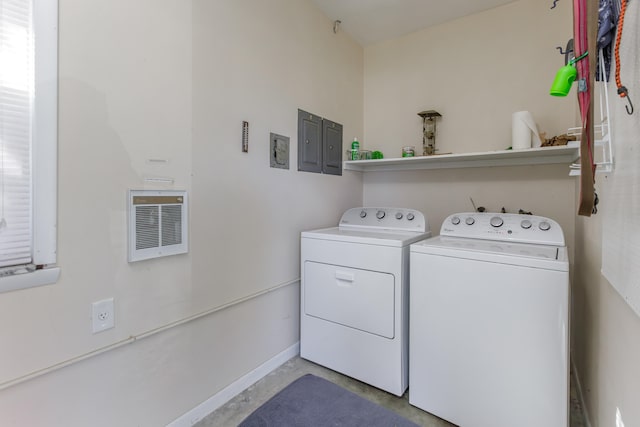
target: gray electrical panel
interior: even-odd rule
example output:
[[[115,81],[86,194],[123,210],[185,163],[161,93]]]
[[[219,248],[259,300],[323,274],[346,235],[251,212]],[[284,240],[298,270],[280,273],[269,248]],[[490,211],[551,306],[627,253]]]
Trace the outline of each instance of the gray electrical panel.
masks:
[[[321,173],[336,175],[342,175],[342,125],[337,123],[302,110],[298,110],[298,170],[301,171]]]
[[[342,138],[343,134],[341,125],[326,119],[323,119],[323,131],[322,135],[323,143],[323,153],[322,172],[327,174],[338,175],[342,175]]]
[[[320,173],[322,170],[322,118],[302,110],[298,110],[298,171],[316,172]]]

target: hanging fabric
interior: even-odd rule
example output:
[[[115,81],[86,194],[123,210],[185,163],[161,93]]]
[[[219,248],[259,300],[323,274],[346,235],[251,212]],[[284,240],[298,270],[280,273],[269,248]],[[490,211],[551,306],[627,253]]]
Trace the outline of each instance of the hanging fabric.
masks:
[[[601,67],[596,67],[596,81],[609,81],[611,59],[613,43],[616,36],[616,26],[618,19],[619,10],[616,0],[600,0],[598,22],[597,44],[598,60],[599,65],[601,56],[604,63],[604,76],[601,75]]]
[[[574,53],[576,57],[583,55],[589,51],[594,52],[585,59],[581,60],[576,63],[578,74],[578,100],[582,125],[580,153],[581,173],[580,197],[578,211],[578,215],[587,216],[592,215],[595,199],[594,179],[596,166],[594,161],[593,148],[594,133],[593,128],[593,112],[591,106],[592,89],[594,79],[589,70],[595,69],[596,49],[596,31],[598,19],[598,9],[594,6],[595,1],[579,0],[574,0]],[[589,28],[594,30],[593,36],[589,37]]]

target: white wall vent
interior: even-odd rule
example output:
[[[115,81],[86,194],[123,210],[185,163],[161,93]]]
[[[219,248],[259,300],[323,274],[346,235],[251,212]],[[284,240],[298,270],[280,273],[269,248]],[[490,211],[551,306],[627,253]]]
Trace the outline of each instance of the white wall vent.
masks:
[[[132,262],[188,252],[188,226],[187,195],[186,191],[179,191],[129,190],[129,227],[128,238],[129,244],[128,261]]]

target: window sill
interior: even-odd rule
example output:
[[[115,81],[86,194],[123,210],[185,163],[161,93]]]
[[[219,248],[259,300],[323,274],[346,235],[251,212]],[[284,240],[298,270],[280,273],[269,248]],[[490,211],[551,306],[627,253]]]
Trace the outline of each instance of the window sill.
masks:
[[[17,274],[0,278],[0,293],[17,290],[41,286],[56,283],[58,280],[60,273],[60,267],[54,267],[34,271],[29,273]]]

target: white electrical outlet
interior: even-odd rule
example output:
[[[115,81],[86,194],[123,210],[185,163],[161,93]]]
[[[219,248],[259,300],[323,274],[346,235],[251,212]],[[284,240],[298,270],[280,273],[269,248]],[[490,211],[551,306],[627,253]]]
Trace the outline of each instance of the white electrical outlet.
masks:
[[[114,298],[110,298],[92,303],[92,331],[94,334],[114,327],[115,323],[114,314]]]

